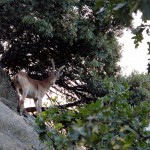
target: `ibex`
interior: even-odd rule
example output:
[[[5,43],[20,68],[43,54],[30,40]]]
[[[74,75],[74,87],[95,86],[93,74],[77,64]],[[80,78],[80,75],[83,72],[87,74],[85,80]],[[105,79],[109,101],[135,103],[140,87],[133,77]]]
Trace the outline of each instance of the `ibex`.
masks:
[[[56,70],[55,69],[55,65],[53,59],[51,60],[52,64],[52,70],[48,72],[48,78],[42,81],[33,79],[28,76],[27,73],[23,72],[20,72],[15,75],[13,79],[14,83],[14,85],[16,89],[18,96],[18,106],[20,113],[21,116],[24,111],[25,113],[24,104],[25,98],[33,98],[36,108],[37,113],[40,113],[41,111],[42,104],[42,100],[44,96],[50,87],[51,86],[54,84],[55,84],[56,80],[60,77],[62,73],[61,74],[62,69],[66,66],[62,66]],[[21,97],[20,99],[20,95],[21,93]]]

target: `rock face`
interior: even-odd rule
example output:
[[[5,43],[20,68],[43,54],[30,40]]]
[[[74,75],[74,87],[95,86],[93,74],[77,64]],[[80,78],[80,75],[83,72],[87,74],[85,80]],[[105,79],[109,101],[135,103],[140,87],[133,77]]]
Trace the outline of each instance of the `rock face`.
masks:
[[[47,146],[39,140],[39,137],[33,126],[26,122],[24,117],[17,114],[17,113],[10,109],[5,105],[1,102],[3,98],[0,98],[0,150],[47,150],[48,148]]]
[[[5,99],[2,99],[2,101],[5,105],[10,106],[8,107],[15,111],[17,111],[17,95],[12,85],[11,80],[5,71],[3,71],[3,70],[0,65],[0,97],[2,97]]]

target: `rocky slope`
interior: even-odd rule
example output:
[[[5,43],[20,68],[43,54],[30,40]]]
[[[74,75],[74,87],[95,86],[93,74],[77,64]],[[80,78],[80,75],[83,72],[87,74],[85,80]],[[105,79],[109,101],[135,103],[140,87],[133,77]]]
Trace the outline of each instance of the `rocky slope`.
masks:
[[[33,125],[34,125],[34,120],[33,122],[23,117],[18,114],[2,103],[3,100],[4,102],[4,98],[0,98],[0,150],[45,150],[49,149],[39,140],[39,137]],[[31,124],[32,122],[32,126]]]

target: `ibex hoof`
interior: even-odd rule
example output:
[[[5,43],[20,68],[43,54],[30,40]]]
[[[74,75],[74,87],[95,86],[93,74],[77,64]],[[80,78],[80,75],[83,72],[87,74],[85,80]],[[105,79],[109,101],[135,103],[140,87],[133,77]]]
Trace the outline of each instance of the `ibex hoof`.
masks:
[[[17,112],[21,113],[20,112],[20,108],[21,107],[17,106]]]
[[[25,116],[26,118],[27,114],[27,111],[24,109],[19,111],[20,115],[21,116]]]
[[[23,116],[23,112],[20,112],[20,116]]]

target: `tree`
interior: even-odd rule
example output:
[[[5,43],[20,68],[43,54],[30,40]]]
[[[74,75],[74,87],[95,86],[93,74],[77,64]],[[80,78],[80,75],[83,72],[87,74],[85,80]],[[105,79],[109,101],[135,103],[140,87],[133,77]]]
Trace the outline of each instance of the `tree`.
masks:
[[[33,78],[42,79],[46,77],[46,73],[44,73],[47,67],[50,66],[50,59],[54,58],[57,67],[58,66],[66,64],[66,69],[63,76],[64,80],[60,80],[58,84],[71,92],[77,95],[78,99],[83,99],[83,101],[92,100],[96,99],[94,90],[91,90],[93,85],[91,79],[95,76],[101,76],[102,78],[106,75],[111,76],[115,76],[120,69],[120,68],[117,64],[120,58],[120,48],[115,37],[115,32],[117,29],[118,24],[112,23],[109,19],[108,13],[100,15],[97,15],[94,9],[95,1],[90,1],[86,0],[81,2],[76,0],[54,1],[55,0],[39,1],[15,1],[3,0],[0,4],[2,14],[1,17],[2,22],[1,25],[1,42],[7,42],[8,46],[1,51],[2,56],[1,63],[3,67],[11,70],[12,74],[16,73],[19,70],[24,69],[30,73]],[[70,80],[75,83],[74,88],[68,84]],[[36,75],[37,71],[45,76],[40,77]],[[76,80],[80,80],[81,84],[77,84]]]

